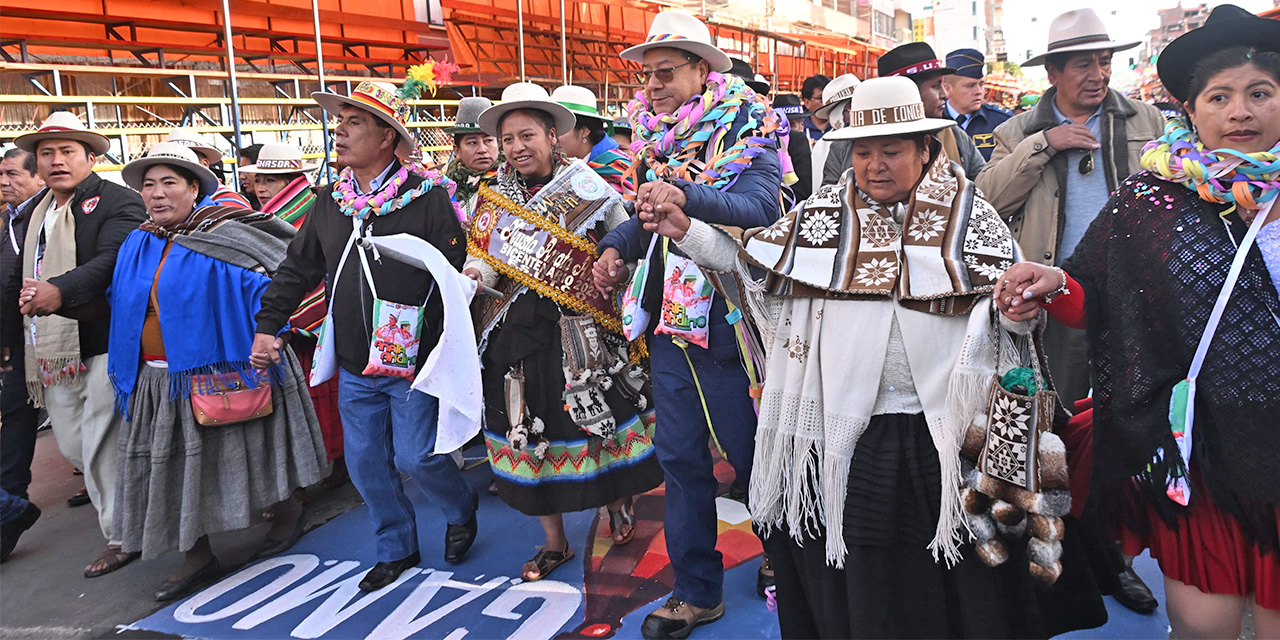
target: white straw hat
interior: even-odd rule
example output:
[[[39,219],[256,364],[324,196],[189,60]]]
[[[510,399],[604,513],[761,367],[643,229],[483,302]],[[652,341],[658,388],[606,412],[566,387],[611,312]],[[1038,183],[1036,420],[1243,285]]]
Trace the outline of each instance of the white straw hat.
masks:
[[[95,154],[101,155],[110,149],[110,140],[99,133],[88,130],[78,116],[68,111],[59,111],[50,114],[36,132],[23,135],[15,139],[15,145],[30,153],[35,153],[40,141],[48,139],[68,139],[88,144]]]
[[[398,95],[396,86],[388,82],[363,81],[347,96],[326,92],[313,92],[310,97],[334,117],[339,114],[343,106],[351,106],[368,111],[393,127],[401,137],[395,153],[400,157],[405,158],[411,157],[417,152],[416,141],[403,120],[404,100]]]
[[[956,125],[952,120],[926,117],[917,84],[907,77],[893,76],[894,77],[873,78],[859,84],[853,93],[850,103],[850,120],[844,128],[829,132],[823,137],[835,140],[859,139],[872,137],[935,132]]]
[[[224,155],[220,150],[208,143],[202,135],[192,129],[184,128],[175,128],[168,134],[167,142],[178,143],[190,148],[198,156],[204,159],[212,166],[216,166],[222,162]]]
[[[608,124],[612,119],[600,115],[597,109],[597,97],[591,90],[585,87],[573,85],[565,85],[554,89],[550,98],[565,107],[577,117],[592,118]]]
[[[558,102],[554,101],[543,87],[534,83],[522,82],[510,85],[503,90],[500,104],[493,105],[479,115],[478,124],[484,132],[500,138],[499,126],[503,116],[512,111],[520,109],[530,109],[542,111],[552,116],[557,134],[562,135],[576,128],[576,118],[570,110]]]
[[[1119,43],[1112,40],[1109,36],[1105,25],[1093,10],[1088,8],[1066,12],[1056,17],[1050,25],[1048,50],[1044,53],[1034,57],[1025,62],[1020,66],[1042,66],[1049,55],[1059,53],[1105,50],[1120,51],[1140,46],[1140,42]]]
[[[724,73],[730,70],[733,64],[728,56],[716,46],[705,23],[692,14],[683,11],[669,10],[658,14],[651,25],[644,42],[626,49],[620,55],[625,60],[642,63],[646,51],[656,48],[676,48],[693,54],[707,61],[713,71]]]
[[[149,168],[156,165],[168,165],[181,167],[195,174],[200,184],[200,195],[210,195],[222,186],[217,177],[201,163],[193,150],[181,143],[173,142],[161,142],[151,147],[145,156],[128,163],[121,171],[123,179],[127,185],[136,190],[141,190],[146,173]]]
[[[305,173],[319,168],[319,163],[307,163],[303,160],[301,150],[295,145],[288,143],[266,143],[260,149],[257,162],[253,165],[242,167],[242,171],[258,174],[278,174]]]
[[[823,106],[814,112],[814,116],[823,119],[827,119],[832,111],[842,102],[848,100],[852,97],[854,90],[862,81],[853,74],[843,74],[834,79],[823,88]]]

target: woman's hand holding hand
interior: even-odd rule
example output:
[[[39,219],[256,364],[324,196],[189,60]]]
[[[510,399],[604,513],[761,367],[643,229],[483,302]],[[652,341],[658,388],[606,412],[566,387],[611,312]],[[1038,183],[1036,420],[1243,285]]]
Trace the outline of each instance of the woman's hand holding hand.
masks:
[[[255,337],[250,357],[250,364],[257,370],[264,373],[273,365],[280,362],[281,356],[280,352],[285,345],[284,340],[271,335],[258,333]]]
[[[593,267],[593,277],[594,285],[602,294],[607,296],[611,294],[615,286],[621,282],[627,275],[624,263],[617,249],[610,247],[603,251]]]
[[[993,295],[996,306],[1010,320],[1021,322],[1031,320],[1038,314],[1041,307],[1041,296],[1054,291],[1061,286],[1061,276],[1058,270],[1033,262],[1022,262],[1014,265],[998,279]]]

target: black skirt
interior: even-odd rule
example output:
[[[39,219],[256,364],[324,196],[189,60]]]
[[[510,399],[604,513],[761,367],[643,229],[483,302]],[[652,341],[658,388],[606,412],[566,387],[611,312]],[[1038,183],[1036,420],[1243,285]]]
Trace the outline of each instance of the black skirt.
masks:
[[[1107,622],[1106,610],[1090,567],[1074,538],[1073,523],[1068,523],[1063,555],[1063,574],[1051,588],[1038,587],[1029,575],[1024,545],[1010,544],[1010,560],[995,569],[984,565],[969,544],[962,547],[963,560],[949,569],[944,562],[936,562],[927,546],[933,538],[940,507],[941,478],[938,458],[923,415],[877,415],[859,440],[851,464],[843,527],[847,550],[844,570],[826,564],[824,537],[806,536],[801,546],[783,529],[764,542],[775,568],[781,632],[784,638],[1045,638],[1071,630],[1097,627]]]
[[[612,438],[602,438],[579,429],[565,409],[563,395],[565,386],[560,329],[561,308],[554,302],[531,291],[514,300],[503,321],[491,334],[483,359],[482,379],[486,405],[485,440],[500,499],[526,515],[541,516],[601,507],[619,499],[642,494],[657,487],[664,479],[652,441],[655,417],[651,409],[639,415],[634,405],[615,387],[604,392],[604,398],[616,420],[617,431]],[[541,419],[549,446],[545,456],[538,459],[532,446],[516,451],[506,437],[510,421],[505,408],[505,375],[518,363],[525,373],[525,401],[530,414]]]

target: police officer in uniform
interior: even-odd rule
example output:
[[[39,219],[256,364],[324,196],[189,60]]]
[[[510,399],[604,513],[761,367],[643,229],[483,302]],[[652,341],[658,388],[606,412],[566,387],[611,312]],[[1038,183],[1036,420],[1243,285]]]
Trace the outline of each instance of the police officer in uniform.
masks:
[[[984,92],[983,81],[984,55],[975,49],[959,49],[947,55],[946,66],[955,70],[954,74],[945,77],[949,97],[946,107],[947,115],[956,121],[969,135],[985,160],[989,160],[995,147],[994,130],[1001,124],[1012,117],[1014,113],[1005,107],[983,102]]]

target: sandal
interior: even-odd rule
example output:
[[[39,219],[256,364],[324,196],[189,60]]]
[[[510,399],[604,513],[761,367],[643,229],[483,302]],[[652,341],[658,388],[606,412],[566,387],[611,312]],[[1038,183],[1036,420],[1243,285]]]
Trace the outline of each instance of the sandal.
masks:
[[[611,535],[614,545],[621,546],[630,542],[634,537],[636,530],[633,508],[633,498],[628,498],[624,503],[621,508],[616,511],[608,510],[610,522],[610,529]],[[619,539],[619,533],[623,527],[630,527],[630,530]]]
[[[556,568],[574,557],[574,551],[566,546],[565,551],[558,551],[550,550],[544,547],[540,547],[538,552],[530,561],[526,562],[520,575],[525,582],[534,582],[545,578]],[[536,577],[530,577],[531,573],[536,571]]]
[[[141,556],[139,552],[127,553],[122,553],[120,545],[109,545],[89,564],[91,566],[100,562],[106,562],[104,568],[92,571],[86,568],[83,574],[85,578],[92,578],[101,576],[113,572]]]

